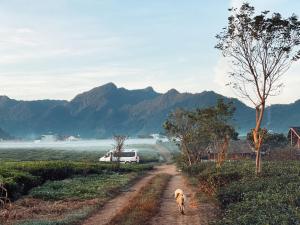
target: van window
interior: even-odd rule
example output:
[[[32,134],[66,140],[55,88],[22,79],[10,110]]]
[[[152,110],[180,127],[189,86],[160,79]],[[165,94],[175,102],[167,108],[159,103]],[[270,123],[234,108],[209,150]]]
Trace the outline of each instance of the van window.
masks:
[[[135,156],[135,152],[122,152],[121,155],[121,157],[134,157]]]

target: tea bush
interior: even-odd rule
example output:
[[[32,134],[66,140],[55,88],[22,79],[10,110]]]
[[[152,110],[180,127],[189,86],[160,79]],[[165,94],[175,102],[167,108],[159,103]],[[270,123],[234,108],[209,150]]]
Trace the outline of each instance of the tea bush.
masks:
[[[122,173],[133,172],[139,172],[152,169],[152,165],[142,164],[132,164],[120,165],[120,168],[117,164],[111,163],[94,163],[74,162],[52,161],[33,161],[31,162],[5,162],[1,163],[0,168],[0,181],[4,183],[4,187],[8,190],[9,197],[13,200],[17,199],[22,195],[26,193],[32,188],[41,184],[48,180],[61,180],[76,175],[83,175],[96,174],[116,172]]]
[[[254,175],[254,162],[250,161],[241,161],[237,162],[226,162],[221,169],[216,169],[214,165],[210,163],[205,163],[200,166],[193,166],[193,168],[183,168],[186,172],[191,174],[196,177],[201,187],[209,187],[218,200],[223,211],[223,217],[215,224],[222,225],[269,225],[288,224],[286,225],[300,224],[300,162],[296,161],[272,162],[263,162],[263,173],[258,177]],[[205,191],[208,189],[202,189]]]
[[[80,176],[58,181],[48,181],[42,185],[34,188],[29,192],[29,195],[35,198],[40,198],[44,200],[52,200],[77,199],[75,200],[84,199],[91,199],[99,197],[108,197],[107,189],[111,191],[119,187],[123,187],[136,175],[129,173],[125,174],[111,173],[113,174],[89,175],[84,177]]]

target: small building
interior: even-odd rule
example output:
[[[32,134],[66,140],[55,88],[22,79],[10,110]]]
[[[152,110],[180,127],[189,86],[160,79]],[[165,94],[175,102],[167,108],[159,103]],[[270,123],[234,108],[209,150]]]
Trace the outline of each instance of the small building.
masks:
[[[290,141],[290,145],[293,147],[298,147],[296,148],[300,149],[300,127],[292,127],[289,129],[288,136],[288,137]]]
[[[53,142],[58,140],[58,139],[57,135],[51,134],[44,134],[46,135],[42,135],[40,141],[45,142]]]
[[[73,136],[69,136],[64,139],[66,141],[78,141],[81,139],[78,137]]]
[[[227,157],[225,157],[229,160],[231,160],[248,159],[255,158],[255,152],[254,150],[246,140],[235,140],[237,141],[231,140],[229,144],[228,150],[227,153]],[[208,153],[208,159],[211,160],[216,160],[218,155],[218,152],[211,150]]]

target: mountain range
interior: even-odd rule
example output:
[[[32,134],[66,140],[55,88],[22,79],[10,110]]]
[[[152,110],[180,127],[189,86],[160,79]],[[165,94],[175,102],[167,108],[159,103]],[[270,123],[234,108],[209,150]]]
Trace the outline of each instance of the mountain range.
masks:
[[[50,100],[20,101],[11,99],[6,96],[0,96],[0,126],[4,131],[12,136],[24,138],[35,138],[39,136],[50,132],[62,135],[79,135],[85,138],[101,138],[110,137],[114,134],[124,134],[132,136],[156,133],[163,131],[162,125],[169,113],[177,108],[193,109],[197,108],[201,108],[214,105],[219,98],[223,98],[227,101],[232,101],[236,107],[236,111],[234,117],[234,123],[240,134],[244,134],[250,130],[254,125],[255,112],[253,108],[249,107],[237,99],[223,96],[212,91],[206,91],[194,94],[188,93],[180,93],[176,90],[172,89],[165,93],[155,92],[151,86],[144,89],[130,90],[123,88],[118,88],[114,83],[109,83],[78,95],[70,101],[60,100]],[[267,108],[263,125],[275,132],[282,132],[286,133],[290,126],[296,126],[300,124],[300,100],[291,104],[273,105]]]

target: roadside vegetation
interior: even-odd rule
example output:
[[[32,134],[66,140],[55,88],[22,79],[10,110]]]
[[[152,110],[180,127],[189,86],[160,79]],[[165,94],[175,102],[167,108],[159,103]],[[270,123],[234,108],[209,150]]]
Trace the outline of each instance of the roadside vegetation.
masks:
[[[0,209],[1,219],[5,220],[5,224],[14,224],[19,221],[22,224],[70,224],[78,220],[84,219],[94,210],[100,207],[109,199],[119,193],[121,189],[125,188],[145,171],[152,169],[152,165],[146,164],[122,164],[118,167],[116,164],[104,163],[70,162],[56,161],[34,161],[30,162],[2,162],[0,168],[0,179],[4,188],[7,190],[8,198],[15,201],[8,209],[4,208]]]
[[[159,174],[154,176],[128,204],[123,210],[112,219],[109,225],[114,225],[116,224],[121,225],[144,224],[149,224],[150,219],[159,211],[160,200],[166,186],[171,176],[172,175],[166,174]]]
[[[237,161],[235,162],[225,162],[221,169],[217,169],[213,163],[205,162],[189,167],[182,167],[183,171],[188,174],[193,184],[198,187],[199,192],[204,192],[209,196],[217,199],[221,208],[223,213],[215,224],[220,225],[263,225],[267,224],[271,225],[286,224],[293,225],[300,224],[300,176],[300,161],[264,162],[264,170],[258,177],[251,171],[256,162],[250,161]]]
[[[103,149],[88,151],[48,149],[0,149],[0,197],[1,201],[0,210],[0,223],[11,224],[72,224],[85,218],[111,198],[127,187],[145,172],[152,169],[154,163],[163,161],[158,152],[153,145],[149,145],[145,144],[141,145],[138,144],[127,147],[139,149],[140,164],[129,164],[103,163],[98,162],[99,157],[107,152]]]
[[[67,150],[45,149],[0,149],[0,162],[3,161],[32,161],[36,160],[41,161],[50,161],[54,160],[69,161],[83,161],[94,162],[98,161],[98,160],[100,156],[105,154],[105,150],[93,151],[83,151]]]
[[[78,176],[59,181],[48,181],[44,184],[38,187],[32,189],[26,197],[21,199],[14,204],[11,209],[11,216],[6,224],[70,224],[78,223],[81,220],[86,218],[93,212],[100,207],[127,186],[138,176],[138,173],[128,173],[124,174],[113,173],[109,174],[103,174],[83,176]]]
[[[115,172],[125,173],[132,172],[138,172],[151,169],[153,166],[146,164],[138,164],[122,165],[119,167],[114,164],[106,163],[97,163],[75,162],[53,161],[34,161],[30,162],[5,162],[1,163],[0,168],[0,179],[4,187],[7,189],[9,198],[14,200],[25,194],[32,188],[40,185],[49,180],[60,180],[68,178],[73,176],[80,175],[100,174],[104,173]]]
[[[109,174],[96,174],[85,176],[78,176],[70,178],[64,180],[54,181],[48,181],[44,184],[40,186],[34,188],[30,191],[28,196],[45,200],[62,200],[66,199],[79,200],[84,200],[91,199],[99,197],[107,197],[107,193],[104,191],[109,190],[113,194],[114,190],[127,184],[132,178],[136,177],[136,173],[127,173],[123,174],[115,173]]]

